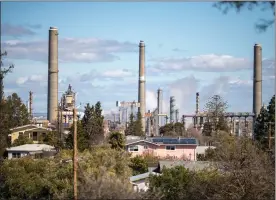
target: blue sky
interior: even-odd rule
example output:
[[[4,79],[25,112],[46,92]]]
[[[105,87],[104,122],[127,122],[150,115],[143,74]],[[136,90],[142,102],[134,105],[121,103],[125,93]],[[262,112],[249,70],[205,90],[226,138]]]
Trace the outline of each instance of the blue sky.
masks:
[[[272,12],[256,10],[250,11],[244,10],[238,15],[234,10],[225,15],[209,3],[198,2],[192,3],[167,3],[163,2],[149,3],[107,3],[85,2],[87,3],[59,2],[2,2],[1,21],[2,28],[1,41],[2,48],[7,50],[9,55],[7,61],[15,64],[15,69],[5,80],[5,88],[6,96],[15,91],[26,101],[30,90],[34,91],[34,112],[46,112],[47,104],[46,92],[47,88],[47,48],[48,30],[51,25],[59,28],[59,77],[60,81],[59,90],[64,91],[70,83],[78,94],[78,101],[82,103],[101,101],[105,111],[115,110],[115,101],[128,101],[137,100],[138,66],[138,42],[144,39],[146,46],[147,109],[154,109],[156,105],[156,93],[159,86],[164,89],[164,110],[168,107],[169,96],[176,96],[176,106],[180,108],[180,114],[187,114],[194,113],[195,107],[195,93],[200,91],[201,105],[202,110],[208,98],[215,94],[219,94],[227,100],[230,106],[228,111],[252,111],[252,73],[253,47],[255,43],[260,43],[263,48],[263,100],[266,104],[274,93],[274,57],[275,53],[274,44],[274,25],[264,33],[258,33],[253,26],[260,18],[269,19],[273,17]]]

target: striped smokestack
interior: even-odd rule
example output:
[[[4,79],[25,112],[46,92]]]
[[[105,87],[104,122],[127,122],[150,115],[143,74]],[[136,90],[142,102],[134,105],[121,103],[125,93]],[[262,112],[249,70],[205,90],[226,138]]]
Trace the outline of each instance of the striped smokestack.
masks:
[[[140,103],[140,107],[138,107],[138,112],[140,112],[142,119],[142,129],[145,133],[145,119],[146,105],[145,98],[146,98],[145,91],[145,46],[144,41],[140,41],[139,46],[139,75],[138,92],[138,102]]]

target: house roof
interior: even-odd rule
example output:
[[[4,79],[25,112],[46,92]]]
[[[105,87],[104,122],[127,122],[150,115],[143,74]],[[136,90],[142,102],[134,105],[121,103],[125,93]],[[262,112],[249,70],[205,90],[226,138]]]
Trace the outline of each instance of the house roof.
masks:
[[[140,142],[145,142],[150,143],[156,145],[169,145],[167,144],[176,145],[193,145],[197,146],[198,144],[197,139],[193,138],[185,138],[177,137],[179,138],[167,137],[149,137],[151,138],[147,138],[143,139],[139,138],[131,140],[127,140],[126,144],[129,145]]]
[[[34,128],[39,127],[37,125],[33,124],[27,124],[29,125],[25,125],[16,127],[10,129],[10,131],[13,131],[23,129],[23,130],[26,129]]]
[[[132,182],[148,178],[150,175],[160,175],[158,173],[152,172],[148,172],[134,176],[130,177],[130,181]]]
[[[180,160],[174,161],[166,160],[163,160],[159,161],[159,166],[161,171],[164,167],[169,168],[170,168],[178,166],[183,166],[188,169],[191,170],[202,170],[208,168],[210,168],[212,165],[212,163],[207,161],[184,161]]]
[[[55,147],[45,144],[24,144],[26,145],[22,145],[9,148],[5,149],[8,151],[19,151],[23,152],[21,151],[29,152],[40,151],[44,150],[45,151],[54,150],[55,148]]]

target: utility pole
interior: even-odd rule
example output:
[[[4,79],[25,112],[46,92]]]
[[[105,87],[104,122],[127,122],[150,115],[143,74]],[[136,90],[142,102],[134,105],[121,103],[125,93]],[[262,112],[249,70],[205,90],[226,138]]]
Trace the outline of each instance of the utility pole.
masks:
[[[77,161],[78,163],[77,158],[77,111],[75,106],[74,105],[73,112],[74,128],[74,140],[73,157],[73,163],[74,179],[74,200],[77,200]]]

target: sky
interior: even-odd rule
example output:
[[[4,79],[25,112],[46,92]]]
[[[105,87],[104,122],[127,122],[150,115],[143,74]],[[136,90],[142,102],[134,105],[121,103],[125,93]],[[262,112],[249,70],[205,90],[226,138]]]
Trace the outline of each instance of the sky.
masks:
[[[77,94],[77,101],[82,107],[87,103],[94,104],[101,100],[104,113],[117,112],[116,101],[137,101],[138,95],[138,45],[140,40],[144,40],[146,47],[146,110],[155,110],[157,103],[157,88],[163,89],[164,104],[162,109],[168,112],[170,96],[175,96],[176,106],[179,110],[181,115],[195,113],[196,91],[200,93],[200,110],[203,111],[205,103],[214,95],[219,94],[229,104],[228,112],[252,112],[253,77],[253,47],[255,43],[261,44],[263,49],[263,103],[267,105],[274,93],[275,79],[274,67],[275,53],[275,41],[274,25],[268,28],[266,32],[260,33],[255,29],[255,24],[261,19],[273,19],[273,13],[269,10],[256,9],[252,11],[244,10],[237,14],[234,10],[225,15],[210,2],[170,2],[147,2],[141,3],[123,2],[1,2],[1,49],[7,51],[8,55],[4,62],[6,66],[12,62],[15,66],[13,72],[6,76],[4,82],[6,96],[14,92],[18,93],[24,103],[28,100],[28,91],[34,91],[33,101],[34,113],[47,113],[48,31],[51,26],[57,27],[59,32],[59,96],[67,89],[70,83]]]

